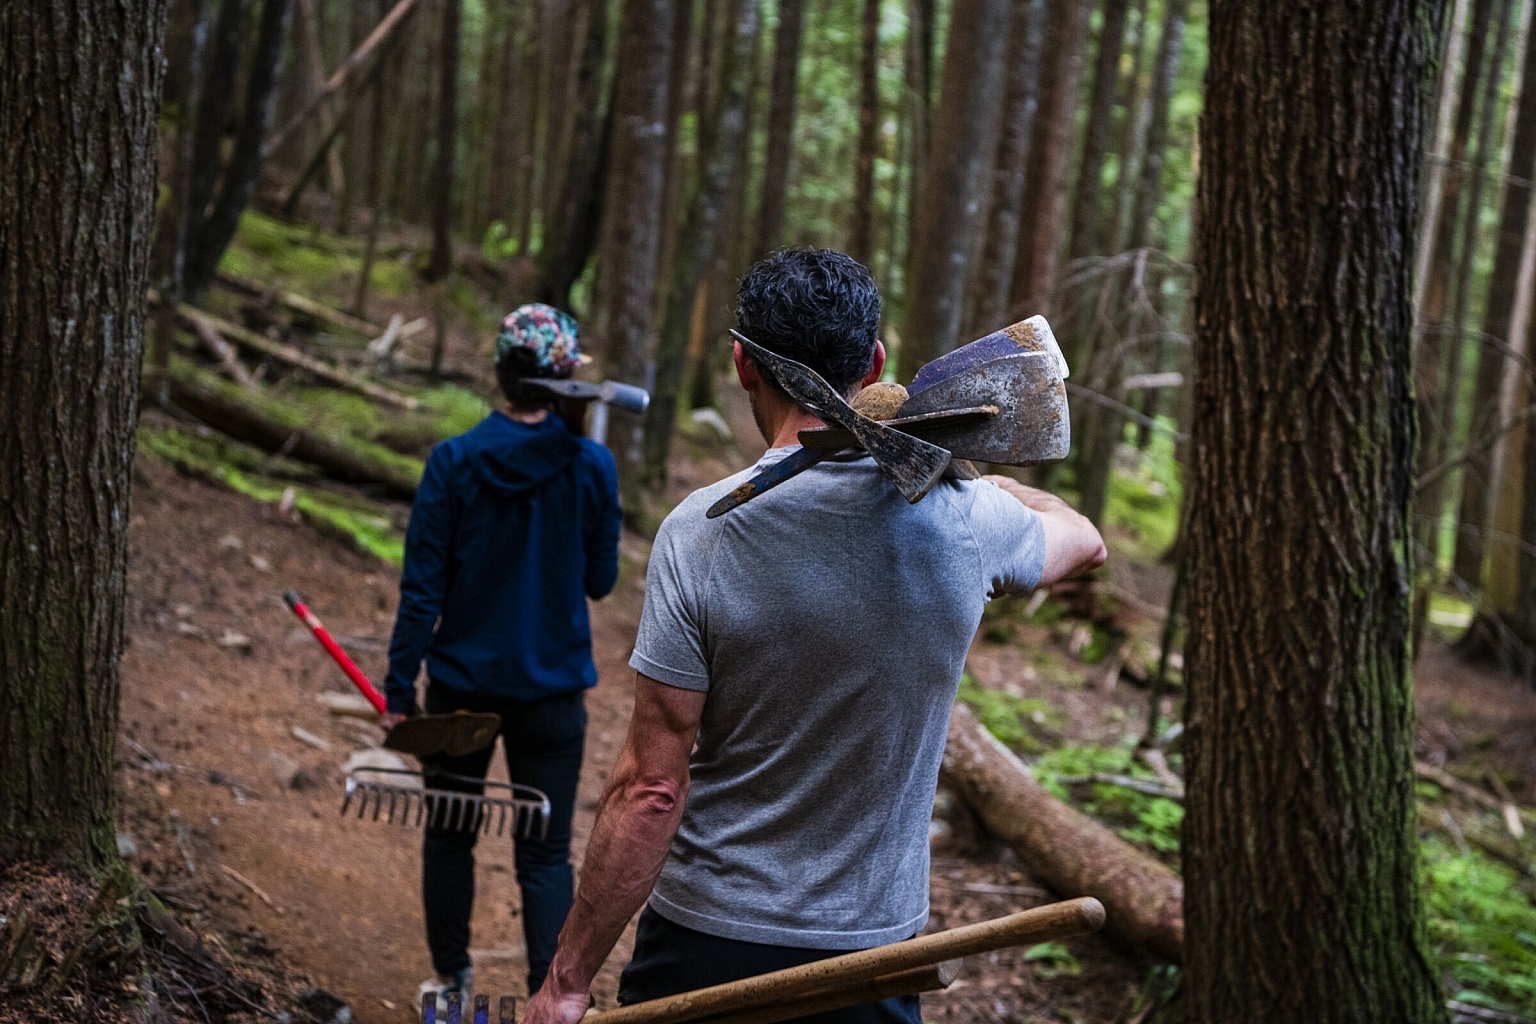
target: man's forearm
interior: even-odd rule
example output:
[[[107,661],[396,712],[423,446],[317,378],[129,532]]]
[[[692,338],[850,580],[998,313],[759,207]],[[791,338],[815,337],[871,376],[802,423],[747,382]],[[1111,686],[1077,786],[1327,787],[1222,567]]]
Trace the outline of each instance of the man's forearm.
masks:
[[[1009,477],[994,474],[985,476],[984,479],[994,483],[1022,504],[1040,513],[1049,514],[1069,513],[1074,516],[1080,515],[1071,505],[1052,493],[1025,485]]]
[[[665,781],[647,781],[638,777],[629,766],[620,765],[604,795],[588,845],[575,902],[562,932],[546,986],[553,986],[555,995],[586,991],[627,924],[648,897],[662,869],[681,818],[687,786]]]

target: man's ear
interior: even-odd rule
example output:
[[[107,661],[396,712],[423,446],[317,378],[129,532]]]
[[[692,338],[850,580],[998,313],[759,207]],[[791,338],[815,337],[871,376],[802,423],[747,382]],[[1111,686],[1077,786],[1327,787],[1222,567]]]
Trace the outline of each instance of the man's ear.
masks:
[[[751,392],[761,384],[761,378],[755,365],[746,354],[740,342],[733,340],[733,360],[739,381],[744,390]]]
[[[866,387],[880,380],[886,363],[886,351],[882,342],[877,340],[870,370],[861,381],[861,387]]]

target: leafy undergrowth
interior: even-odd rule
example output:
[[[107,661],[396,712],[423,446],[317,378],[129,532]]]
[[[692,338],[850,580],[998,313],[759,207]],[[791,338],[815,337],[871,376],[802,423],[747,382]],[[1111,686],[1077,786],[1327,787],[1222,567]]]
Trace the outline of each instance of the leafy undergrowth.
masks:
[[[1128,553],[1146,562],[1155,562],[1173,546],[1177,534],[1182,494],[1182,471],[1176,459],[1175,440],[1170,431],[1153,431],[1147,449],[1139,450],[1129,443],[1121,445],[1115,457],[1114,471],[1110,475],[1106,498],[1105,521],[1123,532],[1128,540]],[[1161,417],[1160,421],[1171,427],[1171,421]],[[1128,437],[1135,428],[1127,427]]]
[[[1450,998],[1462,1003],[1536,1019],[1536,906],[1531,879],[1479,849],[1453,843],[1434,830],[1422,837],[1422,879],[1431,958]],[[1184,809],[1180,800],[1143,792],[1115,782],[1095,781],[1095,777],[1114,776],[1156,784],[1157,775],[1134,757],[1134,739],[1115,747],[1086,744],[1051,745],[1050,723],[1060,723],[1062,713],[1047,702],[1020,698],[982,686],[966,675],[959,696],[997,738],[1032,762],[1031,770],[1048,791],[1105,824],[1127,840],[1177,869]],[[1420,787],[1421,798],[1437,799],[1440,792],[1433,787]],[[1181,769],[1177,755],[1169,755],[1172,768]]]

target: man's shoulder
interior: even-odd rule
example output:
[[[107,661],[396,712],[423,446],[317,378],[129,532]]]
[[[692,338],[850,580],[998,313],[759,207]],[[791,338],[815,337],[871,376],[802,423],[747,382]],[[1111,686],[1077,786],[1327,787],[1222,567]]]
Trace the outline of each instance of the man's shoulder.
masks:
[[[709,519],[706,514],[709,508],[719,499],[750,477],[759,467],[754,465],[690,493],[664,519],[657,537],[699,537],[724,525],[722,519]]]
[[[578,444],[578,459],[584,463],[601,471],[606,475],[616,475],[616,460],[611,450],[604,445],[584,436],[578,436],[577,440]]]

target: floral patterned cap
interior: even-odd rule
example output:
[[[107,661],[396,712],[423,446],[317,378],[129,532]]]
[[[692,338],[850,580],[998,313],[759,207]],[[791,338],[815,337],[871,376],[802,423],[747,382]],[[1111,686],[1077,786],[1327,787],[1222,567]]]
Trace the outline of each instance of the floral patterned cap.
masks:
[[[503,319],[495,344],[495,358],[498,363],[511,351],[522,347],[531,353],[541,374],[556,377],[570,377],[580,360],[577,323],[573,317],[551,306],[539,302],[520,306]]]

